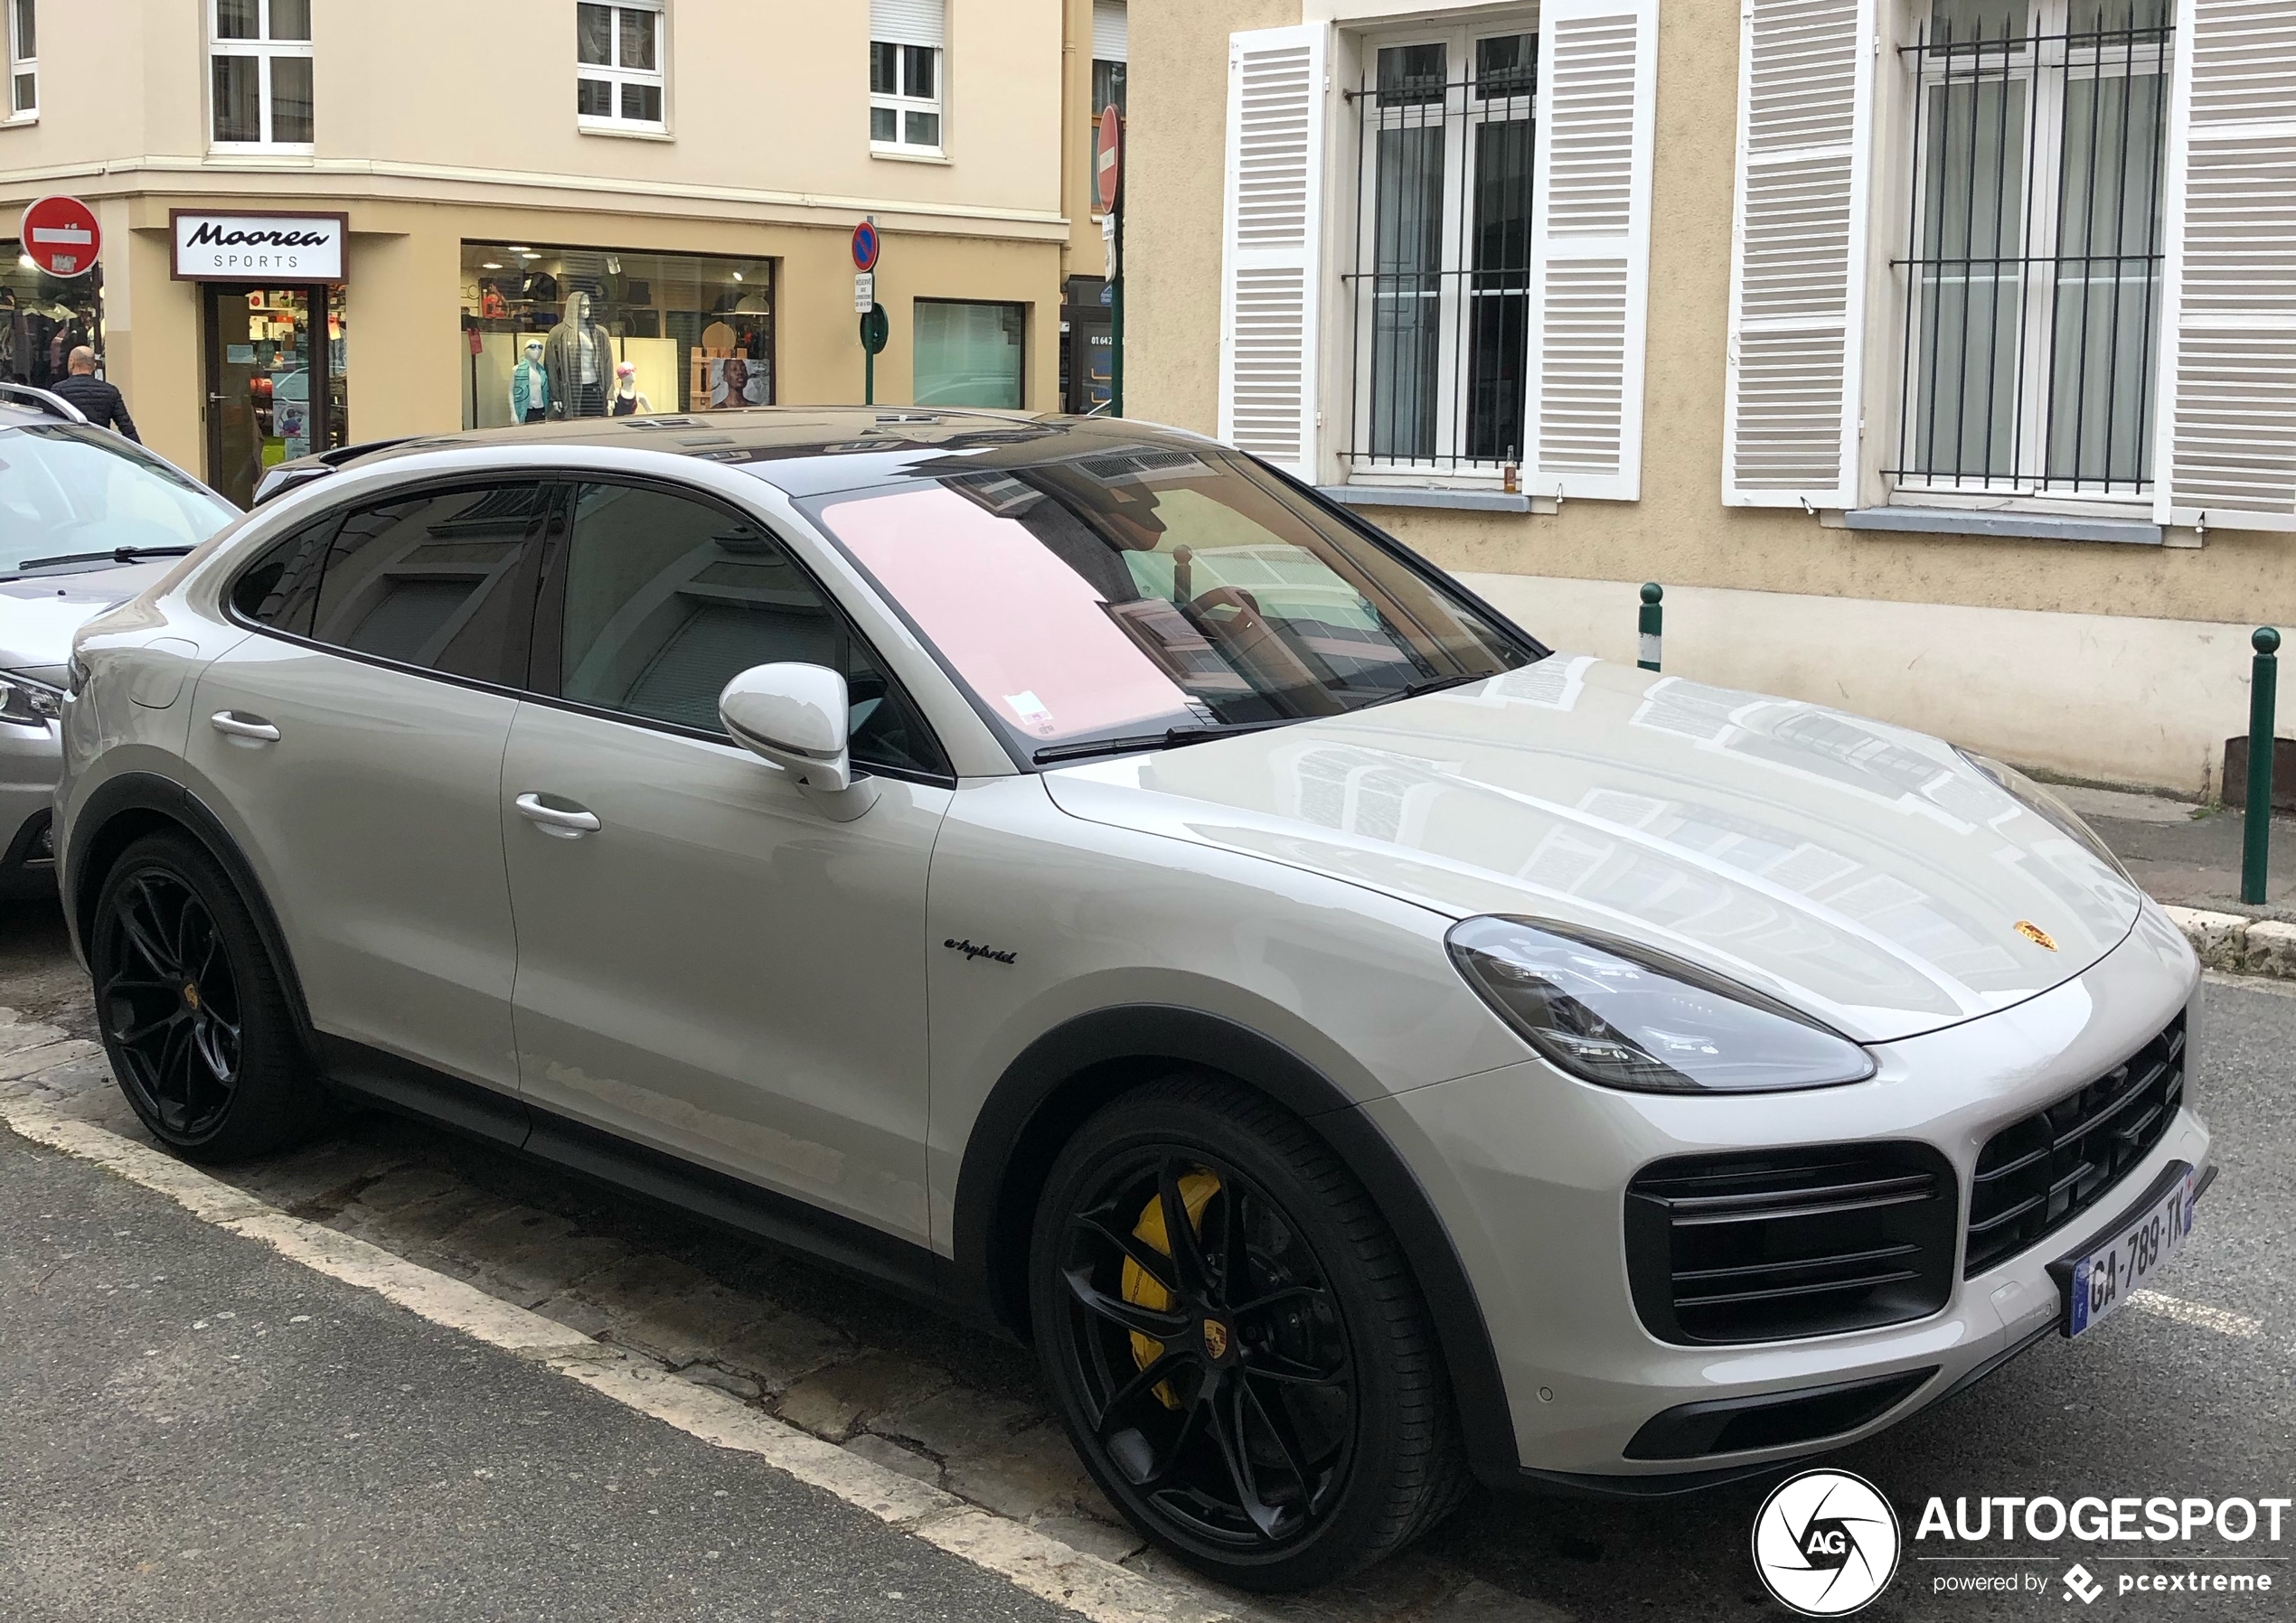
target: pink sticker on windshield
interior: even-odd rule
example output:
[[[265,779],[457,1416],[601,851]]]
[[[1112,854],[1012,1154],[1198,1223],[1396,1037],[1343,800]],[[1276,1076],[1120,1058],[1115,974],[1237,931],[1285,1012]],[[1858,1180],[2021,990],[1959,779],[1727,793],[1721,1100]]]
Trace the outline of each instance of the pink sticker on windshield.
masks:
[[[1036,737],[1077,736],[1139,721],[1189,718],[1188,698],[1110,617],[1100,593],[1014,519],[999,518],[948,489],[934,486],[835,502],[823,510],[824,521],[973,690],[1013,725]]]

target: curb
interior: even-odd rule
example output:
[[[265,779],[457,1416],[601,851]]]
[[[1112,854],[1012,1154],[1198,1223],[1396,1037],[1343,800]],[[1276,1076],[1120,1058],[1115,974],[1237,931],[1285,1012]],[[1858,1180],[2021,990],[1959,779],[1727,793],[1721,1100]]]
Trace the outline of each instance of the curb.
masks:
[[[383,1298],[425,1319],[544,1366],[621,1404],[720,1448],[759,1456],[767,1465],[1092,1623],[1238,1623],[1249,1612],[1182,1576],[1134,1571],[875,1462],[743,1403],[733,1395],[684,1378],[641,1354],[600,1344],[581,1331],[358,1239],[287,1213],[160,1151],[35,1101],[0,1100],[0,1130],[87,1162],[175,1201],[199,1221],[268,1245],[291,1262]]]
[[[2182,932],[2205,967],[2224,971],[2284,980],[2296,980],[2296,924],[2249,919],[2244,915],[2165,905],[2161,909]]]

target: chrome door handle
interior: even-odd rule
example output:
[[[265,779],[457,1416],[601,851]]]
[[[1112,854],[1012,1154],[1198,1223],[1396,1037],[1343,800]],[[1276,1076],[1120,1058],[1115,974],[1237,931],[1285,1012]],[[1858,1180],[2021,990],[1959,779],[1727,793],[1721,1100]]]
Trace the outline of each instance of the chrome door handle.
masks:
[[[514,804],[521,813],[541,827],[542,831],[563,838],[571,838],[599,830],[601,825],[598,816],[586,811],[559,809],[543,804],[537,793],[528,793],[516,797]]]
[[[215,712],[211,718],[212,726],[218,731],[232,736],[268,742],[278,740],[281,736],[278,727],[259,718],[242,718],[231,710]]]

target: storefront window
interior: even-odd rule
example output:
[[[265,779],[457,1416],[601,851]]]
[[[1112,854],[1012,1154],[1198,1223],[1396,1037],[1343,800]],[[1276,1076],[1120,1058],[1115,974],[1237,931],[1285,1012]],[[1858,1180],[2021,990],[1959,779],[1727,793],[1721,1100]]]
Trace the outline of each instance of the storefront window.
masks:
[[[1024,305],[922,299],[915,301],[914,403],[919,406],[964,406],[1018,409],[1023,405]]]
[[[46,388],[67,374],[70,350],[83,343],[103,352],[101,267],[83,277],[60,278],[46,276],[33,265],[17,240],[0,240],[0,380]]]
[[[774,334],[775,260],[717,256],[681,256],[541,245],[465,242],[462,250],[464,427],[489,427],[574,417],[718,409],[774,403],[776,399]]]

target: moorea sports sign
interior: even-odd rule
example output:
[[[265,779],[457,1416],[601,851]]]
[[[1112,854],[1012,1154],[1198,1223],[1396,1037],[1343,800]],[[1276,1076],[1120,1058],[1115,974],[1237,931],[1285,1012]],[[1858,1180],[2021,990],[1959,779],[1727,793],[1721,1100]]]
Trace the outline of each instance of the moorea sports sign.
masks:
[[[341,282],[345,280],[347,215],[341,213],[294,213],[227,214],[176,210],[170,214],[174,277],[178,279],[303,282]]]

